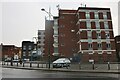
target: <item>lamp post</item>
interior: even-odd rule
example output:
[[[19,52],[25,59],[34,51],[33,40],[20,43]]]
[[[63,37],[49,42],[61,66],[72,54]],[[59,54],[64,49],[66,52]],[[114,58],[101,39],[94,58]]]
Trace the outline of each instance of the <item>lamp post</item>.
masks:
[[[48,41],[48,64],[49,64],[48,68],[50,69],[50,57],[51,59],[50,54],[50,41]],[[45,12],[49,15],[49,19],[50,21],[52,15],[52,17],[54,16],[50,13],[50,9],[49,7],[49,12],[47,11],[43,8],[40,10]]]

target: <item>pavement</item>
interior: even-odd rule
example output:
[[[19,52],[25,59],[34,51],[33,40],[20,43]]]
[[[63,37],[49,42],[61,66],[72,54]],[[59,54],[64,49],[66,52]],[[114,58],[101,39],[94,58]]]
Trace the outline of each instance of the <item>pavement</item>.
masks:
[[[11,68],[20,69],[33,70],[40,70],[49,71],[53,71],[66,72],[76,72],[89,73],[109,73],[116,74],[120,74],[120,70],[84,70],[78,69],[80,70],[76,69],[72,69],[68,68],[69,69],[63,68],[49,68],[51,69],[45,68],[41,68],[29,67],[25,67],[15,66],[11,66],[3,65],[2,68]]]

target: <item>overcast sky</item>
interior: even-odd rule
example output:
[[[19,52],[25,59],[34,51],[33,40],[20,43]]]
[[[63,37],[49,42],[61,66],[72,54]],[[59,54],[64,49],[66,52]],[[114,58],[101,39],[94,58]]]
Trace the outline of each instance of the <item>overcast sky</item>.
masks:
[[[69,1],[61,0],[49,0],[45,1],[39,0],[26,0],[26,2],[23,0],[2,0],[2,2],[0,4],[0,26],[3,26],[1,27],[0,28],[1,32],[0,36],[2,36],[0,40],[3,44],[13,44],[17,46],[21,46],[21,42],[24,40],[33,40],[32,38],[36,36],[37,36],[37,31],[38,29],[42,29],[42,31],[45,27],[45,16],[49,16],[46,13],[41,11],[41,8],[45,8],[47,12],[48,11],[50,6],[51,10],[51,13],[54,15],[58,15],[58,12],[56,6],[57,5],[59,4],[61,9],[79,9],[77,8],[82,6],[80,4],[82,3],[87,5],[87,7],[103,7],[110,8],[111,10],[112,17],[113,23],[114,32],[114,36],[118,35],[118,0],[113,0],[115,1],[110,0],[106,0],[106,2],[103,0],[92,0],[92,2],[87,2],[90,0],[73,0]]]

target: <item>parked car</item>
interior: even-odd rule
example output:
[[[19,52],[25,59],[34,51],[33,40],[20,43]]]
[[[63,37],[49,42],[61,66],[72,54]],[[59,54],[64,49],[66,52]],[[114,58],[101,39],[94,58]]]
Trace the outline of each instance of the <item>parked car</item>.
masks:
[[[67,58],[60,58],[58,59],[54,61],[53,61],[52,65],[53,63],[53,68],[59,68],[66,67],[66,68],[70,67],[71,61]]]
[[[25,58],[26,59],[21,60],[24,62],[27,62],[31,60]]]
[[[8,62],[12,61],[11,60],[11,58],[7,58],[3,61]]]
[[[19,62],[21,60],[17,59],[15,60],[12,61],[14,62]]]

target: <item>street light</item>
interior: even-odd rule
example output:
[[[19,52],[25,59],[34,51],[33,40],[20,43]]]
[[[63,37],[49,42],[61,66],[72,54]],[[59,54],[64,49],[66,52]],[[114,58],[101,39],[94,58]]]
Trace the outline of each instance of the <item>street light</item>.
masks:
[[[50,7],[49,10],[49,12],[47,11],[43,8],[40,10],[46,12],[49,16],[49,21],[51,19],[51,15],[53,18],[53,16],[50,11]]]
[[[50,70],[50,41],[48,41],[48,55],[49,67],[48,67]],[[52,15],[52,17],[54,16],[50,13],[50,9],[49,7],[49,12],[47,11],[43,8],[40,10],[45,12],[49,15],[49,19],[50,21]]]

